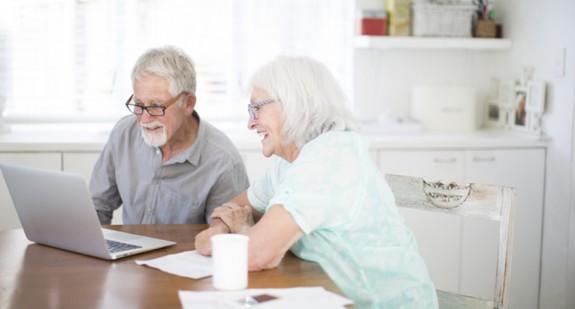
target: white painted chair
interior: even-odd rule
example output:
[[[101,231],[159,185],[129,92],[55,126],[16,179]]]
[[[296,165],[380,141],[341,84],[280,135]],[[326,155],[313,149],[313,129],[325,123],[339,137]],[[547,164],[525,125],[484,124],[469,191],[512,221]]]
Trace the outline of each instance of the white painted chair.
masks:
[[[442,208],[437,206],[452,206],[457,203],[458,196],[450,195],[450,190],[437,191],[430,193],[428,184],[424,185],[425,181],[420,178],[395,175],[385,175],[387,180],[395,196],[397,204],[400,208],[400,212],[404,210],[425,214],[432,214],[431,218],[442,218],[442,213],[461,222],[462,228],[458,231],[463,231],[464,222],[474,223],[478,219],[496,224],[488,225],[491,229],[494,236],[491,242],[494,263],[492,263],[494,270],[493,291],[488,299],[481,295],[470,295],[470,289],[463,288],[461,280],[451,291],[444,291],[436,284],[440,308],[508,308],[509,304],[508,292],[510,276],[512,237],[512,213],[515,197],[514,188],[492,185],[474,184],[457,184],[461,187],[469,187],[469,194],[460,200],[461,204],[453,208]],[[413,229],[419,229],[420,233],[413,231],[420,246],[420,252],[423,245],[427,248],[449,248],[452,243],[446,243],[442,237],[431,237],[422,234],[442,227],[442,220],[414,220],[410,221],[406,218],[407,224]],[[471,248],[466,255],[460,251],[460,256],[455,258],[467,259],[467,261],[459,261],[458,265],[448,265],[443,268],[439,267],[441,272],[453,271],[464,272],[459,266],[463,265],[468,269],[473,267],[473,258],[481,258],[481,249],[473,248],[474,242],[466,243],[465,233],[454,233],[462,235],[447,235],[456,237],[462,251]],[[441,257],[441,252],[432,252],[433,258]],[[427,256],[422,252],[424,259],[429,266]],[[422,245],[420,237],[428,243]],[[479,239],[477,234],[469,239]],[[462,279],[461,273],[459,273],[457,279]],[[475,278],[467,278],[468,283]],[[454,268],[447,271],[445,267]],[[475,256],[470,256],[469,251]],[[453,252],[448,254],[457,255]],[[430,270],[433,279],[433,274]]]

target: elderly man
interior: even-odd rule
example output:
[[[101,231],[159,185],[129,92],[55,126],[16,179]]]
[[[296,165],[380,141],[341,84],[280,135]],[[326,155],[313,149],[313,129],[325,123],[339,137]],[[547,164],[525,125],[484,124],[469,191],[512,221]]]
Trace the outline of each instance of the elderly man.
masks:
[[[90,190],[101,224],[109,224],[112,219],[113,211],[123,205],[123,222],[127,224],[178,223],[206,223],[214,208],[246,190],[249,184],[244,165],[237,150],[223,133],[199,117],[195,109],[196,73],[191,59],[181,50],[171,47],[148,50],[139,58],[132,71],[133,93],[124,105],[134,114],[123,118],[115,126],[94,168],[90,184]]]

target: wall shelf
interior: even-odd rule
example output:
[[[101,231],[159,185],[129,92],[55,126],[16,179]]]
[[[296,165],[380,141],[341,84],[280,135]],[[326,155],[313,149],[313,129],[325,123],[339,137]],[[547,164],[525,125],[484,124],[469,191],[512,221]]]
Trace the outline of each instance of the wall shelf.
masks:
[[[421,37],[393,37],[385,36],[381,37],[375,36],[356,36],[354,43],[355,48],[363,48],[385,50],[392,50],[396,49],[409,50],[429,49],[438,50],[471,50],[500,51],[509,50],[513,42],[509,39],[470,38],[443,38]]]

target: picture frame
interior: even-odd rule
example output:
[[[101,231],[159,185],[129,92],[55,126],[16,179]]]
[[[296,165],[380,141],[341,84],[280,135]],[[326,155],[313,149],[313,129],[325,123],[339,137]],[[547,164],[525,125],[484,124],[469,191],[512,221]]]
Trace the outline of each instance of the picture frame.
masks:
[[[511,121],[510,117],[511,117],[513,106],[513,97],[515,85],[515,81],[511,80],[505,80],[501,81],[492,77],[490,88],[490,93],[487,101],[486,114],[486,126],[489,128],[508,128]]]
[[[513,96],[513,109],[514,111],[513,116],[513,120],[511,124],[511,127],[518,130],[527,130],[529,127],[528,123],[530,119],[527,114],[527,108],[526,110],[528,94],[527,89],[528,88],[520,86],[516,86]]]
[[[491,128],[498,128],[503,126],[502,117],[501,119],[499,104],[498,100],[499,96],[499,79],[495,78],[491,78],[490,83],[490,87],[488,96],[486,101],[487,103],[486,109],[485,118],[486,127]]]
[[[546,93],[545,82],[540,80],[532,80],[527,83],[527,96],[526,109],[528,116],[528,131],[540,134],[542,129],[542,117],[545,107],[545,99]]]
[[[486,124],[488,128],[500,128],[505,126],[505,122],[504,118],[502,114],[502,111],[497,100],[489,100],[487,104],[487,111]]]
[[[505,109],[506,108],[512,108],[513,106],[513,99],[515,91],[516,84],[514,80],[505,80],[500,83],[498,99],[500,107]]]
[[[506,80],[500,81],[493,79],[489,95],[487,99],[486,124],[487,128],[503,128],[508,130],[533,134],[540,134],[542,129],[542,118],[545,107],[545,82],[540,80],[528,80],[523,85],[514,80]]]
[[[532,80],[527,83],[527,101],[526,108],[528,112],[537,113],[543,113],[544,109],[545,95],[545,82],[537,80]]]
[[[542,118],[545,106],[545,82],[540,80],[529,80],[523,85],[516,85],[514,89],[513,110],[511,117],[511,123],[509,127],[514,131],[526,132],[527,133],[539,135],[542,131]]]

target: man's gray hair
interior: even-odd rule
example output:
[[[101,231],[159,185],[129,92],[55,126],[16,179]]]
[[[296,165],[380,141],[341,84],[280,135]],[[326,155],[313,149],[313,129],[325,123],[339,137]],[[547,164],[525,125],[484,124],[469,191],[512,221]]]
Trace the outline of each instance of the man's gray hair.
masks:
[[[169,83],[169,91],[171,95],[175,96],[184,90],[190,94],[195,95],[196,87],[196,73],[193,62],[189,56],[182,50],[178,48],[170,46],[165,47],[149,49],[142,55],[138,59],[132,71],[132,84],[144,76],[151,74],[166,78]]]
[[[321,134],[331,130],[356,130],[356,123],[346,104],[347,100],[341,88],[334,77],[325,65],[315,60],[305,57],[297,57],[281,56],[262,67],[253,75],[250,85],[251,90],[256,87],[263,90],[282,106],[283,132],[287,140],[283,142],[293,142],[300,148],[305,144]]]

